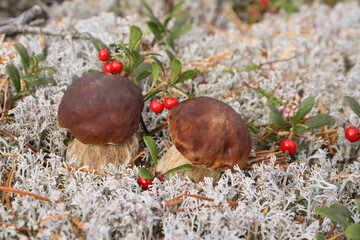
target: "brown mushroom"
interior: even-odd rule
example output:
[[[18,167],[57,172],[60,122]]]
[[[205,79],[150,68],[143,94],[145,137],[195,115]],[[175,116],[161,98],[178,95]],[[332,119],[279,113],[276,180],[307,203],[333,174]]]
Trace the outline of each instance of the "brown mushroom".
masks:
[[[170,134],[174,144],[164,156],[160,160],[157,166],[157,171],[165,172],[172,168],[185,164],[193,164],[193,169],[182,172],[184,175],[197,182],[203,180],[204,177],[213,177],[216,182],[220,176],[221,172],[227,169],[231,169],[237,164],[241,169],[246,165],[252,146],[249,132],[245,124],[240,116],[236,111],[226,104],[213,98],[207,97],[196,97],[182,102],[171,109],[168,114],[168,119]]]
[[[60,126],[68,129],[75,138],[70,144],[67,150],[66,157],[71,159],[75,155],[81,166],[87,165],[91,168],[100,169],[109,163],[122,164],[129,162],[137,153],[139,146],[138,140],[136,134],[141,118],[141,114],[144,104],[142,93],[135,84],[126,78],[108,73],[100,72],[86,75],[75,80],[69,87],[65,93],[58,109],[58,118]]]

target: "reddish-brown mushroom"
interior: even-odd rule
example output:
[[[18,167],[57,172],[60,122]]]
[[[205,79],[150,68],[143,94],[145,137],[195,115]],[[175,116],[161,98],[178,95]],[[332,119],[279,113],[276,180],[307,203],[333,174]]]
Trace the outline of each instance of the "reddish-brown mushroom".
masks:
[[[174,144],[164,156],[160,160],[157,166],[157,170],[164,173],[170,169],[185,164],[192,164],[193,168],[182,173],[195,181],[200,181],[205,177],[213,177],[216,181],[219,177],[221,172],[227,169],[231,169],[237,164],[241,169],[246,165],[252,146],[249,132],[245,124],[239,114],[228,105],[218,100],[208,97],[196,97],[182,102],[171,109],[168,114],[168,119],[170,134]]]
[[[136,134],[141,118],[141,114],[144,104],[142,93],[135,84],[126,78],[108,73],[100,72],[86,75],[75,80],[69,87],[65,93],[59,106],[58,115],[59,125],[68,129],[75,138],[69,145],[66,156],[68,158],[76,157],[81,166],[87,165],[91,168],[102,169],[107,163],[121,164],[126,163],[136,155],[139,145]]]

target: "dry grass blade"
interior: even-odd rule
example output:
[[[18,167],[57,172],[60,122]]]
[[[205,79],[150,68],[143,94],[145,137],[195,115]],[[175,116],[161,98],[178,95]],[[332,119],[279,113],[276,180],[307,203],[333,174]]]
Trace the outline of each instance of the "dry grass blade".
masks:
[[[57,214],[43,219],[41,219],[35,222],[38,223],[39,223],[53,219],[67,216],[67,214]]]
[[[17,137],[5,130],[0,130],[0,134],[1,133],[9,137],[18,142],[20,142],[17,139]],[[28,145],[29,144],[24,143],[24,146],[30,150],[34,155],[37,155],[37,152]]]
[[[61,236],[50,231],[48,231],[50,235],[54,238],[59,240],[63,239]],[[43,233],[45,230],[41,228],[37,228],[36,231]]]
[[[33,193],[21,190],[15,189],[13,188],[0,186],[0,190],[6,191],[25,196],[32,196],[39,200],[41,200],[51,202],[51,200],[47,198],[41,196]],[[60,201],[54,201],[57,203],[64,203],[66,202]]]
[[[70,218],[74,223],[75,224],[82,230],[85,232],[87,232],[86,228],[84,227],[82,223],[70,214],[68,215]]]
[[[64,168],[69,170],[70,172],[73,169],[84,172],[94,173],[95,174],[104,176],[108,175],[106,173],[90,169],[86,169],[78,167],[72,166],[61,166]]]
[[[134,156],[136,157],[127,164],[130,165],[134,164],[134,162],[140,158],[146,151],[145,149],[143,150],[136,156]]]

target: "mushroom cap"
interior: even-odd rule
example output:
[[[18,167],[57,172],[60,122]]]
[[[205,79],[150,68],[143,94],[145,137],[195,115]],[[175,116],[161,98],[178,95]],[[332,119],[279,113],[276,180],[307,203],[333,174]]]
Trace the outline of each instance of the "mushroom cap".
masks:
[[[239,114],[232,108],[226,104],[213,98],[207,97],[192,98],[182,102],[171,109],[168,114],[168,118],[170,133],[172,139],[178,151],[188,159],[195,165],[201,165],[212,170],[219,169],[225,170],[231,168],[237,164],[242,168],[246,165],[252,146],[249,132],[245,124]]]
[[[144,103],[142,93],[134,83],[124,77],[101,72],[86,75],[75,80],[67,89],[59,106],[58,113],[58,118],[60,126],[68,129],[73,136],[81,142],[87,144],[104,144],[111,143],[118,144],[130,137],[135,133],[138,128]]]

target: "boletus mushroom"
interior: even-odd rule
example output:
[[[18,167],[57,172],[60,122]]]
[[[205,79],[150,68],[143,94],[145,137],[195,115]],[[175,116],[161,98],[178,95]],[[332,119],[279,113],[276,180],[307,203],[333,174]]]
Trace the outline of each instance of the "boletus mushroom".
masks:
[[[185,164],[193,164],[192,170],[185,171],[181,173],[196,182],[203,180],[204,177],[212,177],[216,182],[224,170],[231,169],[237,164],[241,169],[246,165],[252,146],[249,132],[240,115],[232,108],[228,105],[218,100],[208,97],[198,97],[186,100],[177,105],[170,110],[167,117],[169,125],[170,134],[174,144],[160,160],[157,166],[157,171],[164,173],[170,169]]]
[[[81,166],[87,165],[91,168],[96,169],[101,169],[109,163],[118,164],[124,164],[129,162],[138,152],[139,144],[136,134],[141,118],[141,114],[144,104],[142,93],[134,83],[124,77],[102,72],[85,75],[75,80],[68,88],[63,97],[58,110],[58,118],[60,126],[68,129],[75,138],[69,145],[66,155],[66,158],[76,157]]]

